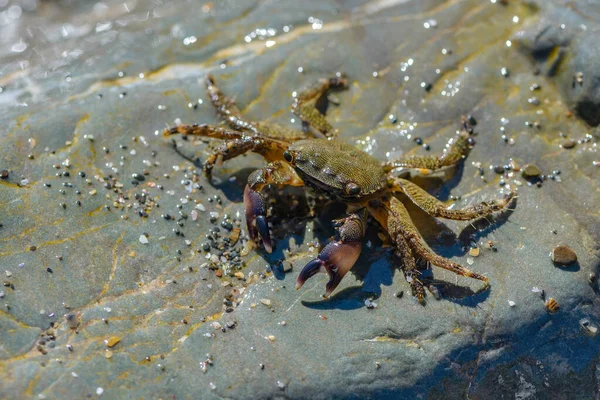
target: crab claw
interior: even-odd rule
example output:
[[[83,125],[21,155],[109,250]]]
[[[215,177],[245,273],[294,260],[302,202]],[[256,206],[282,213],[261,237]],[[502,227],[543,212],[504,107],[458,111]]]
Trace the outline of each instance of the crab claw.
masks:
[[[317,258],[309,262],[300,273],[297,279],[296,286],[297,290],[301,288],[308,279],[319,272],[323,272],[328,274],[330,279],[326,285],[326,291],[324,297],[328,297],[337,287],[346,273],[350,270],[357,260],[361,252],[362,246],[361,242],[340,242],[330,242],[320,253]]]
[[[244,201],[246,210],[245,212],[248,231],[251,239],[257,244],[260,238],[265,249],[268,253],[272,253],[273,247],[266,217],[266,207],[264,199],[261,194],[252,189],[247,185],[244,192]]]

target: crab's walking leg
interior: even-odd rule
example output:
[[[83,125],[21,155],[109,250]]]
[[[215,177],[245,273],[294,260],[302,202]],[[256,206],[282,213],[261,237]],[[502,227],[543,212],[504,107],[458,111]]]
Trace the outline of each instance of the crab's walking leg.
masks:
[[[394,197],[391,197],[387,206],[388,212],[387,225],[387,229],[393,239],[401,235],[413,252],[432,264],[439,267],[453,272],[459,275],[466,276],[486,282],[486,287],[488,279],[484,276],[474,272],[460,265],[442,257],[434,253],[425,242],[419,233],[412,221],[408,212],[402,202]],[[376,213],[372,214],[378,219]]]
[[[216,83],[212,75],[208,75],[205,80],[206,87],[212,103],[221,117],[232,129],[249,132],[255,136],[261,136],[276,139],[294,141],[309,138],[304,132],[284,126],[273,123],[250,121],[244,117],[232,99],[224,95]]]
[[[206,88],[213,105],[223,120],[227,122],[231,128],[238,130],[249,130],[255,133],[255,127],[253,123],[244,119],[240,111],[234,101],[223,94],[219,87],[216,84],[213,76],[209,74],[206,76],[205,81]]]
[[[411,156],[384,163],[383,168],[388,172],[396,168],[417,169],[423,174],[427,174],[439,169],[455,165],[468,155],[470,149],[473,145],[474,141],[469,132],[463,129],[458,135],[450,139],[443,154],[438,156]]]
[[[362,239],[365,233],[367,222],[367,210],[364,208],[343,219],[335,221],[338,225],[339,240],[328,243],[314,260],[310,261],[303,269],[297,278],[296,289],[300,289],[308,279],[319,272],[323,272],[329,274],[329,280],[326,286],[325,298],[329,296],[339,284],[344,276],[353,266],[357,260],[362,250]]]
[[[240,139],[245,137],[244,133],[239,131],[203,124],[198,124],[188,125],[182,124],[163,130],[163,136],[167,136],[179,134],[186,136],[198,136],[218,139],[229,140]]]
[[[257,170],[250,174],[244,193],[245,212],[248,231],[251,239],[256,243],[261,240],[266,252],[271,253],[273,249],[273,245],[270,236],[266,217],[267,211],[265,200],[259,192],[268,184],[296,186],[303,186],[304,183],[291,166],[283,161],[275,161],[262,168]]]
[[[249,136],[242,132],[203,124],[201,125],[180,125],[165,130],[163,134],[164,136],[179,134],[205,137],[219,139],[224,139],[228,141],[215,150],[215,152],[204,162],[204,171],[208,179],[210,179],[213,167],[215,165],[243,154],[250,151],[260,154],[269,161],[283,160],[283,153],[289,147],[286,142],[265,137]]]
[[[415,184],[407,180],[400,178],[395,178],[392,191],[405,193],[411,201],[431,216],[454,220],[470,220],[487,216],[504,208],[515,198],[517,192],[511,191],[501,199],[496,199],[489,202],[483,202],[469,206],[463,209],[448,209],[446,205]]]
[[[398,232],[390,229],[396,228],[398,224],[394,221],[390,221],[391,217],[387,209],[381,205],[369,204],[369,211],[373,216],[389,234],[396,247],[396,256],[402,260],[402,267],[406,280],[410,285],[413,296],[417,298],[419,302],[423,302],[425,293],[423,285],[419,278],[420,273],[417,269],[414,256],[405,238]]]
[[[332,127],[321,112],[317,110],[316,105],[317,100],[329,89],[344,88],[348,85],[347,79],[340,77],[321,79],[314,85],[298,93],[294,98],[292,106],[292,110],[302,121],[328,137],[336,135],[336,131]]]

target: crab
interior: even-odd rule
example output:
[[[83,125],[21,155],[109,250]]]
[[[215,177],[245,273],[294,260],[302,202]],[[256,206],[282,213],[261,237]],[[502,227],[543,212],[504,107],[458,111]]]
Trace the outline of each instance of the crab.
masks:
[[[214,166],[250,151],[262,155],[269,164],[250,173],[243,195],[248,233],[252,241],[268,253],[274,251],[267,218],[267,206],[262,191],[267,185],[286,186],[307,186],[331,199],[347,205],[346,217],[334,221],[337,233],[336,238],[329,242],[314,259],[308,262],[297,277],[296,288],[300,289],[309,278],[320,272],[328,274],[324,297],[329,297],[356,262],[361,252],[369,213],[387,233],[402,263],[401,267],[415,297],[422,303],[424,298],[424,284],[415,259],[420,258],[435,266],[484,282],[484,288],[488,287],[488,278],[434,253],[423,239],[411,218],[403,202],[411,201],[432,217],[454,220],[472,220],[482,218],[504,209],[517,196],[512,190],[499,199],[483,202],[460,209],[451,208],[411,181],[398,176],[397,170],[416,170],[423,175],[456,166],[467,156],[474,143],[472,127],[464,116],[456,136],[450,139],[443,153],[436,156],[410,156],[382,163],[372,156],[336,138],[338,132],[317,108],[317,101],[330,90],[347,88],[348,80],[339,73],[335,77],[319,80],[307,89],[293,94],[292,110],[303,123],[305,129],[300,130],[267,122],[255,122],[244,117],[233,100],[224,95],[211,75],[206,76],[205,83],[212,103],[228,127],[202,124],[180,125],[165,130],[164,135],[197,136],[225,140],[204,163],[204,171],[209,181]]]

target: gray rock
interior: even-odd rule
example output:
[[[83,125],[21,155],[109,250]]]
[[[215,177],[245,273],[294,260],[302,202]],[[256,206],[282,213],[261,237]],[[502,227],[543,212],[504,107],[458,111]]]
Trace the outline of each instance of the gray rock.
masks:
[[[597,398],[600,338],[589,331],[600,324],[598,289],[588,278],[600,270],[600,233],[597,137],[589,130],[596,101],[598,7],[591,2],[531,1],[504,4],[478,1],[299,1],[129,2],[110,0],[102,2],[12,2],[0,10],[0,154],[0,170],[9,172],[0,182],[0,266],[13,272],[0,305],[0,398],[82,398],[101,394],[103,398],[566,398]],[[314,244],[324,244],[333,234],[331,219],[341,217],[339,207],[322,210],[320,218],[302,218],[309,208],[300,188],[277,198],[271,220],[278,247],[273,255],[247,248],[242,193],[249,172],[265,163],[257,156],[240,157],[214,169],[214,181],[205,180],[200,165],[211,149],[204,141],[162,139],[160,131],[177,123],[219,123],[200,81],[211,72],[247,115],[301,128],[288,111],[292,91],[341,70],[352,82],[326,113],[344,139],[384,161],[407,154],[439,154],[459,126],[461,114],[476,118],[476,144],[461,168],[412,179],[444,201],[455,199],[458,208],[501,197],[508,186],[519,189],[518,201],[508,212],[474,223],[434,220],[413,206],[408,211],[434,251],[489,277],[490,289],[437,268],[423,273],[434,278],[440,301],[428,294],[426,307],[418,305],[374,222],[369,228],[361,258],[330,299],[323,300],[325,276],[315,277],[299,291],[293,289],[300,268],[315,256]],[[533,187],[509,167],[497,175],[490,167],[511,165],[535,164],[542,171],[561,170],[560,179]],[[557,243],[569,243],[579,261],[569,268],[554,269],[547,253]],[[243,228],[235,248],[221,250],[230,234],[221,223]],[[540,290],[560,303],[560,312],[549,314]],[[569,151],[560,150],[565,136],[579,143]],[[296,267],[285,275],[277,266],[282,259]],[[106,339],[120,338],[107,359]],[[476,259],[466,253],[474,244],[482,250]],[[571,87],[577,71],[583,72],[582,85]],[[62,317],[66,304],[79,321]],[[273,307],[261,306],[260,299],[269,299]]]

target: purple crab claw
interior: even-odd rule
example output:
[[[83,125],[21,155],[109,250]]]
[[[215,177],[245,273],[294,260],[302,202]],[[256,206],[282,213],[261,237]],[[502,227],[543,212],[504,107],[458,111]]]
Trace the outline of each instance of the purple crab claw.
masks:
[[[326,285],[326,291],[324,297],[329,297],[339,284],[346,273],[350,270],[357,260],[361,252],[362,246],[361,242],[330,242],[321,252],[318,257],[307,264],[300,273],[297,279],[296,286],[296,290],[300,289],[309,278],[320,272],[327,273],[330,279]]]
[[[244,192],[244,201],[246,210],[245,212],[248,231],[251,239],[258,245],[261,239],[265,249],[268,253],[272,253],[273,247],[266,217],[266,208],[264,200],[262,196],[247,185]]]

